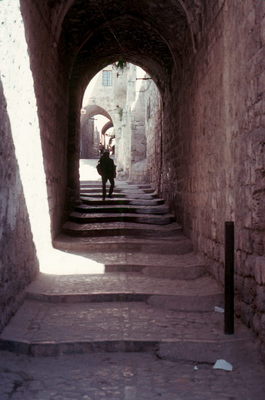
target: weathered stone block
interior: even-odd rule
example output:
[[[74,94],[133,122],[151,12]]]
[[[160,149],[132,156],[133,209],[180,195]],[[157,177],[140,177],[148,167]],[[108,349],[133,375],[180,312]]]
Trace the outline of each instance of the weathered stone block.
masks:
[[[251,327],[253,326],[253,322],[254,314],[252,309],[248,305],[241,301],[240,306],[239,312],[240,317],[245,324],[249,327]]]
[[[256,296],[256,283],[254,279],[252,278],[245,278],[244,280],[243,289],[243,293],[242,291],[243,297],[243,301],[248,304],[252,304]]]
[[[265,256],[260,256],[255,258],[255,278],[258,284],[263,285],[265,285]]]
[[[257,286],[257,293],[255,303],[256,306],[258,311],[264,313],[265,313],[265,286]]]
[[[254,331],[258,334],[261,330],[261,316],[259,314],[255,314],[253,320],[253,327]]]
[[[254,276],[255,274],[256,256],[250,255],[246,258],[246,261],[244,265],[242,265],[242,273],[247,276]]]
[[[237,275],[236,274],[235,283],[236,291],[242,298],[243,294],[244,282],[244,277]]]
[[[265,312],[263,315],[262,313],[261,320],[261,328],[259,333],[260,337],[264,343],[265,341]]]
[[[243,219],[244,227],[243,229],[238,229],[236,233],[236,239],[238,248],[245,251],[246,252],[252,254],[253,252],[253,246],[251,238],[251,233],[249,229],[245,229],[247,223],[244,217],[246,213],[249,215],[249,212],[245,211],[246,212],[242,215]],[[250,228],[252,225],[252,216],[250,216],[249,218],[248,216],[249,226]]]
[[[265,45],[265,17],[263,18],[262,18],[260,26],[260,33],[262,44],[264,47]]]

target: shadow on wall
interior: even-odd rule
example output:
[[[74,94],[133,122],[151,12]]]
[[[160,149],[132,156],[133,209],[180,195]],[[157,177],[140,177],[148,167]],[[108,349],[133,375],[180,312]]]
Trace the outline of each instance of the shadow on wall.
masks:
[[[20,175],[18,163],[15,154],[15,149],[12,137],[9,117],[7,111],[7,106],[3,91],[2,83],[0,80],[0,119],[1,123],[0,128],[1,135],[0,146],[0,248],[1,257],[0,262],[0,332],[15,312],[23,300],[23,294],[25,286],[29,284],[35,277],[39,269],[39,265],[36,254],[31,227]]]

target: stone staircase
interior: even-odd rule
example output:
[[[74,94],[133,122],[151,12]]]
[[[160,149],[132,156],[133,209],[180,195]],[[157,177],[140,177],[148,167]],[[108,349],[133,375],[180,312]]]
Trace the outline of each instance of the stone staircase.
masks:
[[[116,187],[114,197],[102,203],[100,183],[96,182],[83,182],[81,188],[81,204],[71,213],[60,234],[54,242],[56,248],[68,253],[80,255],[87,261],[87,273],[80,275],[59,275],[40,274],[37,280],[28,287],[25,302],[0,336],[0,349],[14,351],[31,355],[53,356],[68,353],[107,352],[153,352],[160,358],[175,360],[191,360],[197,362],[213,362],[218,358],[233,358],[233,354],[238,353],[251,334],[237,321],[235,336],[226,336],[223,332],[223,314],[215,311],[215,306],[223,306],[223,290],[207,273],[204,265],[193,251],[191,241],[185,237],[164,203],[147,184],[139,186],[120,183]],[[90,262],[101,264],[104,273],[90,273]]]
[[[148,249],[152,252],[161,252],[161,248],[156,245],[163,243],[163,252],[183,254],[192,250],[192,245],[190,240],[183,236],[181,228],[174,220],[163,200],[158,197],[150,185],[132,185],[125,183],[119,183],[115,188],[113,198],[103,201],[101,199],[101,182],[86,181],[81,184],[81,198],[82,204],[76,207],[63,227],[63,232],[54,242],[55,248],[66,250],[85,250],[113,251],[118,250],[139,251]]]

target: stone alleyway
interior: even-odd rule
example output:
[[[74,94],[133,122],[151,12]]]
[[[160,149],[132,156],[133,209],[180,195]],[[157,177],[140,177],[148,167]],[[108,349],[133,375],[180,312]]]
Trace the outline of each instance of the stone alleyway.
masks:
[[[87,260],[87,273],[54,275],[41,273],[36,281],[27,288],[26,300],[0,336],[0,400],[13,400],[139,400],[150,399],[179,400],[230,400],[234,399],[263,400],[265,391],[265,370],[259,359],[254,335],[237,320],[235,336],[228,336],[223,333],[223,313],[219,312],[223,305],[223,289],[208,275],[202,261],[193,253],[191,241],[185,237],[164,203],[148,185],[137,186],[118,181],[113,198],[102,203],[99,181],[84,181],[81,186],[81,204],[76,207],[63,227],[63,232],[54,240],[55,247],[66,253],[79,255]],[[232,364],[234,370],[230,372],[213,368],[217,359],[223,359]],[[91,262],[98,267],[98,272],[89,268]]]

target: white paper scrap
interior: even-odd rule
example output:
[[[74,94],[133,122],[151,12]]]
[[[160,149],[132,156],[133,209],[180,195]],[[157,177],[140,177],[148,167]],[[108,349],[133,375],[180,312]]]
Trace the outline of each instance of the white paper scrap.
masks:
[[[224,313],[224,308],[216,306],[215,305],[214,310],[215,312]]]
[[[232,371],[233,369],[233,365],[228,362],[222,359],[216,361],[213,367],[215,369],[221,369],[227,371]]]

